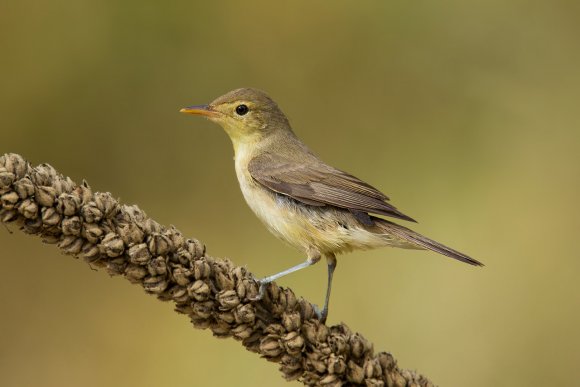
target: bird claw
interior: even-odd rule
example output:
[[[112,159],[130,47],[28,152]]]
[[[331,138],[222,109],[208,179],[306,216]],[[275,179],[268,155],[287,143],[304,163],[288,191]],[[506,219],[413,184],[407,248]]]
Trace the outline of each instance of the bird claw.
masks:
[[[249,297],[247,298],[251,301],[258,301],[262,300],[265,294],[266,286],[269,282],[264,282],[261,280],[256,280],[256,282],[258,285],[259,287],[257,296]]]
[[[323,324],[325,324],[327,317],[328,311],[324,309],[321,311],[318,306],[313,304],[314,312],[319,321]]]

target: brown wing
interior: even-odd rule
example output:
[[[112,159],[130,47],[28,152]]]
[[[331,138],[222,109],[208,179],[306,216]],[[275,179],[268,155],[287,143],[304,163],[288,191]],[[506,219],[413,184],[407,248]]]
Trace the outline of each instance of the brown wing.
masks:
[[[402,213],[386,201],[388,197],[370,185],[349,174],[329,166],[316,158],[308,157],[308,162],[300,163],[270,153],[266,153],[251,160],[248,166],[250,174],[257,182],[274,191],[291,197],[306,204],[317,206],[329,205],[347,209],[354,213],[358,219],[371,221],[367,213],[377,214],[413,221],[413,219]]]

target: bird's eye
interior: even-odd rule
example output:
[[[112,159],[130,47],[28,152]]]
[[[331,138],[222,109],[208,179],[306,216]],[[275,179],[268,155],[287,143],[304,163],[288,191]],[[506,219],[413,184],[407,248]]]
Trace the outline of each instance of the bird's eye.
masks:
[[[247,105],[243,104],[239,105],[238,105],[235,110],[238,115],[242,116],[248,113],[249,109]]]

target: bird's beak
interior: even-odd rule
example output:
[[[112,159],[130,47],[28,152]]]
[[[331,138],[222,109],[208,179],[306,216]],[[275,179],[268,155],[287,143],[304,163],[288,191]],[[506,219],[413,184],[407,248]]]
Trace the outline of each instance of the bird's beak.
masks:
[[[197,105],[195,106],[191,106],[184,108],[183,108],[179,111],[182,113],[205,116],[210,118],[215,117],[219,114],[208,105]]]

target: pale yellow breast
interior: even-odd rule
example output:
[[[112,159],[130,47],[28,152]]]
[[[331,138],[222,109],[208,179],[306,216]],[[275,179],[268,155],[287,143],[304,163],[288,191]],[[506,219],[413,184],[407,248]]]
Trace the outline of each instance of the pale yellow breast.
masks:
[[[314,243],[317,238],[320,238],[320,232],[304,215],[288,204],[282,195],[278,195],[269,190],[258,183],[252,178],[247,169],[247,165],[251,159],[251,153],[246,150],[243,146],[239,146],[236,150],[235,165],[236,173],[242,193],[248,205],[257,216],[273,234],[290,244],[301,249],[306,249]]]

